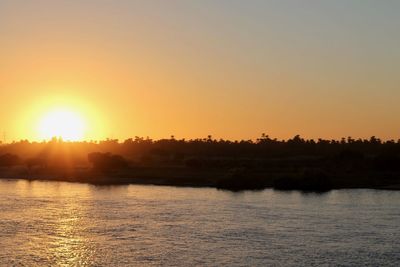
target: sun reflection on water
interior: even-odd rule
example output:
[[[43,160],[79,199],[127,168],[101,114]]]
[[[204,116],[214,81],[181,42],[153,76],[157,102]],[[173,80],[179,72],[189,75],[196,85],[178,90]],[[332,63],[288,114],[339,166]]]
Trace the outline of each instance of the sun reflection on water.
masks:
[[[72,199],[70,201],[62,210],[58,217],[58,221],[54,223],[53,227],[54,235],[49,236],[49,251],[48,255],[52,255],[54,261],[60,266],[86,266],[90,264],[94,251],[89,239],[82,234],[85,226],[81,219],[84,215],[84,207]]]
[[[70,185],[66,183],[59,183],[49,184],[45,187],[39,186],[40,182],[21,181],[18,181],[16,187],[19,194],[29,198],[36,202],[40,199],[39,205],[34,205],[25,211],[31,218],[35,218],[36,225],[31,225],[30,228],[37,228],[36,230],[41,233],[30,238],[29,242],[24,246],[34,246],[35,253],[41,263],[46,262],[51,265],[60,266],[87,266],[91,264],[95,249],[94,243],[89,238],[87,232],[88,223],[84,218],[88,218],[87,213],[87,206],[82,203],[90,193],[87,187],[74,188],[74,190],[69,190]],[[46,255],[45,262],[41,256]]]

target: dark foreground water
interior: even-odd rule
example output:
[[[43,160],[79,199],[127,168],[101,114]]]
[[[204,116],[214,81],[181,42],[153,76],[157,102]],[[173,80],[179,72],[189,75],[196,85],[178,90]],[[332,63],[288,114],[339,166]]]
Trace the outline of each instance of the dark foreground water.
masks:
[[[181,266],[296,266],[329,265],[356,266],[400,266],[400,192],[367,190],[346,190],[334,191],[324,194],[303,194],[299,192],[288,193],[270,190],[259,192],[234,193],[212,189],[182,188],[133,185],[129,186],[99,187],[83,184],[74,184],[54,182],[37,182],[0,180],[0,266],[7,266]]]

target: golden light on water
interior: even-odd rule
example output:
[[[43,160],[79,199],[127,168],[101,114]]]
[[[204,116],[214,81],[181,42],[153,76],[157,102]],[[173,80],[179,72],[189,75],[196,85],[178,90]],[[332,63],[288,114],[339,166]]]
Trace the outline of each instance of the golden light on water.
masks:
[[[78,141],[84,138],[87,123],[80,114],[71,110],[65,109],[56,109],[58,110],[53,110],[45,114],[40,120],[38,124],[38,132],[41,139],[47,140],[56,137],[61,138],[66,141]]]

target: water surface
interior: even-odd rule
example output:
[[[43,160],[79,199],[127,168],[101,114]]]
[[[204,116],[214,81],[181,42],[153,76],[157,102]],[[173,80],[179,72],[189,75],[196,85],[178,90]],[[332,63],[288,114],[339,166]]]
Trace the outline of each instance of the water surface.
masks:
[[[282,192],[271,190],[256,192],[233,193],[206,188],[182,188],[138,185],[101,187],[84,184],[14,180],[0,180],[0,266],[152,266],[166,265],[171,266],[314,266],[326,265],[359,266],[398,266],[400,262],[400,192],[372,190],[342,190],[321,194],[306,194],[298,192]]]

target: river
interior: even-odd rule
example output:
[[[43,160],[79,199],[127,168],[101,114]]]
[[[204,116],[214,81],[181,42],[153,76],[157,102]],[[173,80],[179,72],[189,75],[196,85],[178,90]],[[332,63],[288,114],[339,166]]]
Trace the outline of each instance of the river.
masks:
[[[127,186],[96,186],[85,184],[16,180],[0,180],[0,266],[243,266],[392,266],[400,266],[400,191],[362,190],[336,190],[322,194],[265,190],[261,191],[236,193],[208,188],[180,188],[176,187],[131,185]]]

